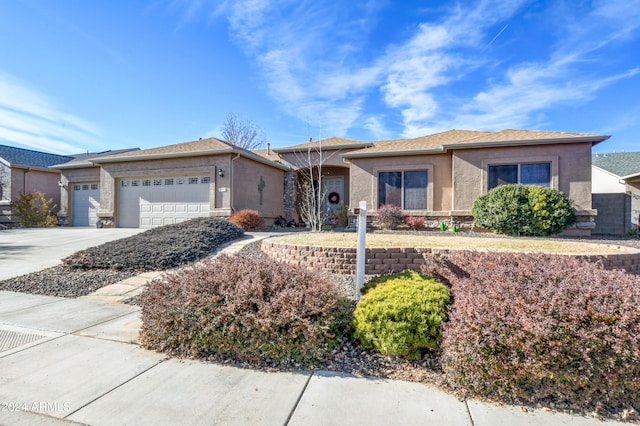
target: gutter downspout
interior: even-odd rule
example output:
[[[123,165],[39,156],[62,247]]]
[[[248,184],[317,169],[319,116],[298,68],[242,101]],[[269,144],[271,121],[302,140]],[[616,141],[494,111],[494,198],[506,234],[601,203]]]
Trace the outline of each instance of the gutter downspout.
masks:
[[[31,171],[31,167],[29,167],[23,171],[23,194],[25,194],[27,193],[26,189],[27,185],[27,173]]]
[[[230,165],[229,175],[230,185],[229,184],[230,190],[230,202],[229,209],[234,212],[233,206],[235,205],[234,200],[234,192],[235,194],[234,187],[234,179],[233,181],[234,172],[233,161],[239,158],[241,155],[240,153],[236,153],[235,157],[231,158]]]

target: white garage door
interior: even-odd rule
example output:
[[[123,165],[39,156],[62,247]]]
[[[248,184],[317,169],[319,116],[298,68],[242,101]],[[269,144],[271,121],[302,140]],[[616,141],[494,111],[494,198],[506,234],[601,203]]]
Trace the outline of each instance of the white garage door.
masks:
[[[184,176],[182,177],[158,177],[142,179],[128,179],[120,180],[119,190],[118,227],[147,228],[181,222],[191,218],[209,216],[209,196],[210,176]]]
[[[72,187],[72,226],[95,226],[97,222],[97,212],[99,208],[99,183],[75,183]]]

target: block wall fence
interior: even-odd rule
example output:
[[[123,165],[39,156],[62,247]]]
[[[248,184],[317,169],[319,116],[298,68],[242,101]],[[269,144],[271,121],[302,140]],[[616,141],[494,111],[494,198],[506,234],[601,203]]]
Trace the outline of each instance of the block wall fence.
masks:
[[[321,247],[283,243],[267,239],[262,241],[262,250],[272,259],[293,265],[304,266],[308,269],[337,274],[354,274],[356,266],[356,248],[334,247]],[[400,271],[408,269],[418,271],[425,262],[425,255],[436,254],[444,255],[457,251],[449,249],[423,248],[366,248],[366,255],[365,274],[372,275]],[[575,255],[575,257],[595,262],[601,261],[606,269],[623,269],[630,273],[640,274],[640,252],[629,252],[616,254]],[[479,256],[483,252],[479,251]]]

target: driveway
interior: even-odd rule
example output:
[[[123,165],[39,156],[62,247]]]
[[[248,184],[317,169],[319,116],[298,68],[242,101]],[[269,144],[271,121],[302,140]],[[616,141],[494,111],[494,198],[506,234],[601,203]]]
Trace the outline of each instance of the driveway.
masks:
[[[35,228],[0,230],[0,280],[6,279],[41,270],[59,264],[63,258],[83,249],[102,244],[106,242],[127,237],[142,232],[144,229],[128,228],[75,228],[58,227],[54,228]]]

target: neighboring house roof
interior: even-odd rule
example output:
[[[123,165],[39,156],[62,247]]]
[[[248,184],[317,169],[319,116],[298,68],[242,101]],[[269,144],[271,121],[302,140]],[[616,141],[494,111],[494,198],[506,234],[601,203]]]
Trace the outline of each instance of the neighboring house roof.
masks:
[[[592,155],[592,164],[599,168],[607,171],[621,178],[629,178],[634,177],[640,174],[640,152],[623,152],[619,153],[596,154]]]
[[[341,155],[345,158],[360,158],[386,156],[390,156],[443,153],[450,149],[460,149],[547,144],[582,142],[590,142],[594,145],[609,138],[610,136],[595,134],[507,129],[497,132],[452,129],[448,131],[411,139],[400,139],[374,142],[372,147]]]
[[[3,159],[12,166],[16,165],[34,167],[46,168],[52,165],[63,163],[73,160],[73,157],[69,156],[65,156],[47,153],[32,150],[13,147],[4,145],[0,145],[0,158]]]
[[[57,169],[72,169],[76,168],[97,167],[92,160],[95,159],[106,156],[128,152],[136,150],[139,150],[139,148],[130,148],[128,149],[115,150],[111,150],[100,152],[91,152],[79,154],[72,154],[73,160],[62,164],[57,164],[49,167]]]
[[[325,149],[359,149],[368,147],[372,145],[371,142],[366,142],[357,140],[335,137],[315,141],[305,142],[291,146],[280,148],[275,148],[271,150],[276,153],[285,153],[305,151],[311,148],[312,150]]]
[[[138,161],[174,158],[202,156],[207,155],[232,154],[237,154],[271,166],[285,170],[289,170],[289,168],[252,152],[238,147],[216,138],[206,138],[193,141],[175,144],[154,148],[124,152],[119,154],[110,155],[92,159],[91,161],[96,164],[109,163]]]

